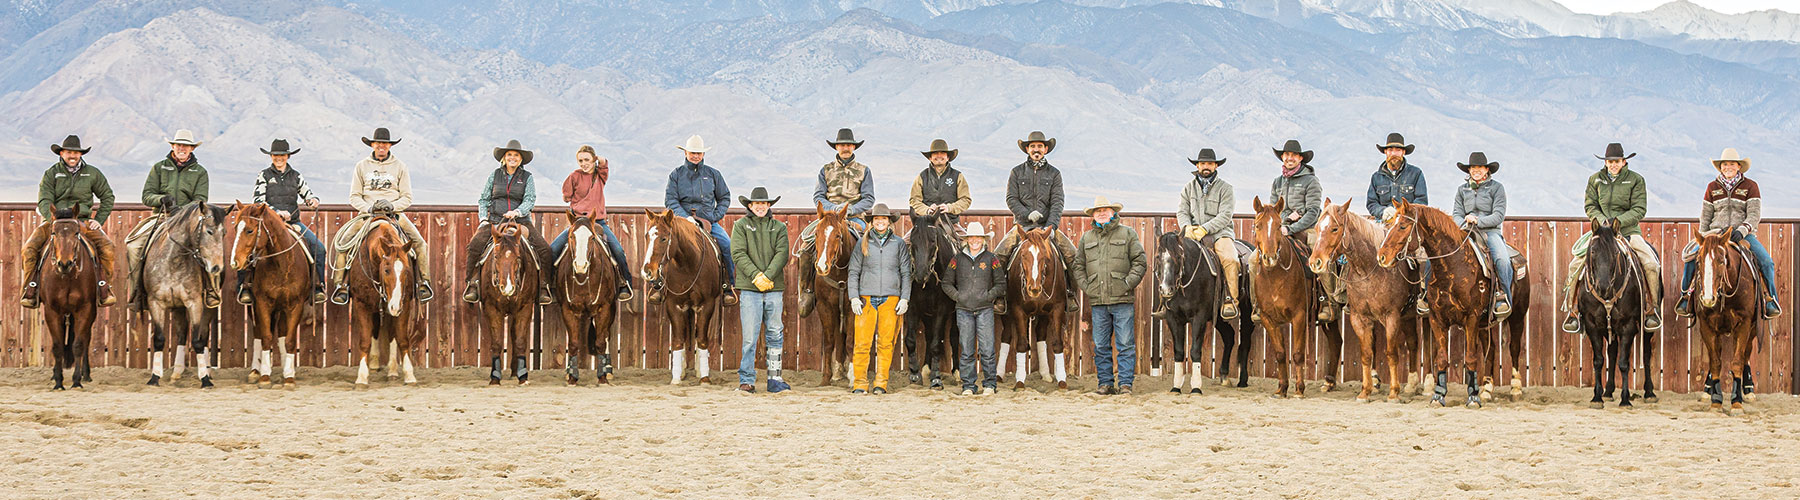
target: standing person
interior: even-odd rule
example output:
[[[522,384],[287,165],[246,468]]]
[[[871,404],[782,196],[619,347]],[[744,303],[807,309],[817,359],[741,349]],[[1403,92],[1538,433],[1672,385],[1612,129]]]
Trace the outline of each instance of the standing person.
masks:
[[[1507,208],[1507,198],[1503,185],[1491,176],[1501,168],[1498,162],[1490,162],[1483,152],[1472,152],[1467,163],[1457,163],[1457,167],[1469,175],[1467,181],[1459,187],[1451,217],[1458,220],[1470,230],[1482,234],[1485,239],[1500,286],[1494,297],[1492,308],[1496,319],[1504,319],[1510,315],[1514,275],[1511,251],[1504,238],[1502,228]]]
[[[291,156],[298,153],[300,149],[291,147],[288,141],[275,138],[268,149],[260,150],[270,158],[270,166],[259,173],[253,189],[252,202],[268,204],[287,224],[298,228],[313,262],[313,303],[320,303],[326,299],[324,287],[327,263],[324,246],[315,233],[299,220],[299,209],[303,206],[316,209],[320,200],[316,198],[302,175],[289,164]],[[254,279],[254,266],[237,272],[239,284],[236,301],[247,306],[252,303],[251,285]]]
[[[1411,204],[1429,205],[1426,181],[1422,169],[1411,165],[1405,158],[1415,150],[1415,146],[1406,142],[1401,133],[1389,133],[1385,142],[1376,146],[1384,155],[1384,159],[1372,175],[1367,195],[1365,199],[1369,215],[1386,224],[1391,223],[1394,212],[1393,200],[1405,200]],[[1424,283],[1429,282],[1431,265],[1424,250],[1419,248],[1415,253],[1422,278],[1418,286],[1413,287],[1416,298],[1416,309],[1422,313],[1430,311],[1424,295]],[[1339,289],[1333,290],[1333,295],[1344,298],[1343,283],[1338,282]]]
[[[935,139],[927,150],[921,153],[928,159],[928,166],[918,174],[912,187],[909,199],[909,206],[915,218],[942,215],[945,220],[953,225],[959,222],[960,215],[970,207],[972,202],[969,192],[969,185],[961,172],[951,166],[958,153],[957,149],[950,149],[945,139]]]
[[[992,395],[996,391],[998,379],[993,305],[1005,294],[1007,275],[997,256],[986,250],[987,243],[993,235],[978,222],[972,222],[963,230],[964,248],[956,253],[950,265],[950,272],[943,278],[942,287],[955,303],[960,345],[958,372],[962,385],[962,395],[972,395],[977,390],[978,372],[981,395]],[[977,355],[980,361],[980,372],[976,368]]]
[[[1640,223],[1647,213],[1647,188],[1641,175],[1629,169],[1628,160],[1637,154],[1626,155],[1620,143],[1611,143],[1606,147],[1605,156],[1596,156],[1605,166],[1588,179],[1585,195],[1585,207],[1587,218],[1595,221],[1617,219],[1617,233],[1626,239],[1627,245],[1637,257],[1644,270],[1645,301],[1644,306],[1646,318],[1643,325],[1646,330],[1661,330],[1660,308],[1662,293],[1661,265],[1658,257],[1641,233]],[[1579,238],[1571,249],[1572,255],[1568,277],[1563,287],[1564,309],[1569,313],[1562,326],[1565,332],[1577,334],[1580,330],[1580,316],[1576,306],[1576,295],[1571,293],[1585,269],[1588,241],[1593,232],[1587,232]]]
[[[402,213],[414,203],[408,166],[392,153],[391,148],[401,142],[386,128],[376,128],[371,137],[361,137],[362,142],[371,148],[371,155],[360,160],[353,169],[349,199],[350,205],[360,213],[338,230],[333,246],[335,250],[333,289],[330,299],[333,304],[344,305],[351,299],[349,289],[345,283],[350,253],[361,240],[369,223],[376,217],[387,217],[407,236],[409,253],[414,261],[413,269],[418,278],[417,295],[420,302],[430,301],[434,294],[430,282],[429,268],[430,252],[427,242],[409,218]]]
[[[892,356],[900,325],[898,320],[907,310],[911,289],[911,259],[904,239],[892,232],[892,224],[897,218],[885,204],[878,204],[868,213],[870,228],[851,255],[846,289],[852,313],[855,317],[855,342],[852,359],[854,395],[869,392],[871,388],[868,373],[873,347],[875,372],[872,393],[886,394]]]
[[[1064,204],[1064,185],[1059,170],[1045,159],[1056,145],[1056,139],[1047,137],[1042,131],[1032,131],[1025,140],[1018,141],[1019,149],[1028,155],[1026,161],[1011,169],[1007,186],[1006,202],[1017,223],[994,249],[1004,262],[1008,262],[1018,243],[1022,231],[1040,228],[1050,228],[1055,237],[1052,239],[1064,264],[1066,283],[1076,283],[1074,269],[1076,249],[1069,239],[1058,227]],[[1074,286],[1066,290],[1066,312],[1076,312],[1079,306]],[[1004,315],[1005,302],[1004,297],[996,310]]]
[[[1091,219],[1094,228],[1082,234],[1074,268],[1078,284],[1091,303],[1091,323],[1095,365],[1099,386],[1097,394],[1131,394],[1136,363],[1136,341],[1134,326],[1136,289],[1144,277],[1147,269],[1147,259],[1142,245],[1135,231],[1117,223],[1116,215],[1124,207],[1101,196],[1085,212]],[[1116,364],[1112,357],[1117,352]]]
[[[109,282],[116,260],[116,247],[101,228],[113,209],[115,196],[104,174],[84,160],[84,155],[91,149],[83,146],[78,135],[68,135],[61,144],[51,144],[50,149],[60,159],[45,171],[40,182],[37,212],[45,220],[35,227],[22,250],[21,260],[24,282],[21,306],[33,310],[40,305],[38,278],[42,259],[42,251],[48,240],[52,222],[62,213],[81,221],[80,230],[83,239],[94,248],[97,266],[96,274],[100,307],[116,304]]]
[[[770,215],[771,208],[781,197],[770,198],[766,187],[756,186],[748,197],[739,196],[739,201],[747,210],[747,215],[735,222],[732,231],[732,257],[736,265],[735,283],[740,292],[740,316],[742,342],[739,371],[740,391],[755,393],[755,350],[759,336],[764,339],[768,371],[767,390],[773,394],[790,389],[782,376],[782,360],[784,337],[782,317],[785,285],[784,270],[788,260],[789,238],[786,224]]]
[[[201,144],[190,130],[182,129],[164,141],[172,148],[165,157],[151,166],[141,194],[142,202],[153,209],[153,213],[128,234],[126,241],[127,256],[133,293],[130,302],[130,307],[138,312],[148,310],[142,279],[144,253],[151,239],[163,222],[179,208],[193,202],[205,203],[209,197],[209,178],[207,170],[200,164],[193,152]],[[221,303],[216,274],[212,274],[210,279],[202,279],[204,307],[217,308]]]
[[[1725,148],[1719,159],[1711,160],[1719,176],[1707,186],[1700,218],[1700,228],[1703,233],[1731,233],[1732,242],[1747,242],[1762,271],[1766,292],[1762,314],[1764,319],[1774,319],[1782,314],[1778,301],[1773,261],[1768,251],[1759,241],[1754,228],[1760,223],[1761,215],[1760,189],[1757,183],[1743,175],[1750,168],[1750,160],[1741,156],[1735,148]],[[1681,286],[1682,295],[1678,303],[1676,313],[1683,317],[1691,317],[1691,285],[1697,266],[1695,259],[1698,248],[1698,242],[1690,242],[1683,252],[1684,268]]]
[[[604,191],[610,172],[608,159],[598,156],[593,146],[583,145],[577,151],[578,168],[567,176],[562,184],[562,198],[576,214],[592,218],[600,228],[616,269],[619,281],[616,294],[618,300],[631,307],[633,274],[630,270],[624,250],[608,222]],[[567,246],[569,229],[565,228],[550,244],[552,259],[560,258]]]
[[[466,254],[465,271],[468,277],[462,300],[469,303],[479,303],[480,273],[481,261],[492,242],[492,227],[511,222],[524,226],[528,234],[526,240],[535,258],[534,264],[539,272],[538,304],[548,305],[555,299],[552,291],[554,256],[531,216],[536,200],[535,176],[523,167],[533,161],[533,151],[523,149],[519,140],[510,140],[506,146],[493,148],[493,157],[501,164],[491,174],[477,199],[478,217],[481,222],[465,249]]]
[[[1217,255],[1226,284],[1224,297],[1220,304],[1220,319],[1231,320],[1239,316],[1238,302],[1234,295],[1240,287],[1240,263],[1236,245],[1233,219],[1235,204],[1234,186],[1217,175],[1217,169],[1226,163],[1227,158],[1217,158],[1213,148],[1201,149],[1197,158],[1188,160],[1195,167],[1194,180],[1188,183],[1181,194],[1180,208],[1175,215],[1185,237],[1203,244],[1208,236],[1214,238],[1211,245]],[[1166,302],[1152,315],[1161,318],[1166,313]]]
[[[866,226],[862,216],[875,204],[874,177],[867,166],[857,161],[854,153],[864,142],[855,139],[852,129],[839,129],[836,139],[825,141],[836,151],[834,159],[820,167],[812,200],[823,210],[833,211],[848,205],[846,221],[853,230],[861,232]],[[800,316],[808,317],[816,301],[812,288],[817,272],[814,265],[801,265],[799,279],[801,290],[799,298]],[[815,219],[803,228],[801,235],[802,245],[799,255],[800,262],[810,263],[815,261],[815,233],[820,220]]]
[[[1301,238],[1309,247],[1318,243],[1318,232],[1315,227],[1322,213],[1322,188],[1314,173],[1314,168],[1310,163],[1313,157],[1313,151],[1303,150],[1298,140],[1287,140],[1281,148],[1272,150],[1276,157],[1282,161],[1282,173],[1272,182],[1270,203],[1285,199],[1285,207],[1281,215],[1284,222],[1280,229],[1281,235]],[[1317,320],[1322,323],[1338,317],[1343,305],[1342,301],[1322,296]],[[1328,271],[1318,276],[1322,291],[1336,291],[1336,261],[1328,264]],[[1258,266],[1251,266],[1249,270],[1252,276],[1252,296],[1256,285],[1255,276],[1258,272]],[[1253,310],[1252,318],[1260,320],[1259,315]],[[1257,259],[1257,252],[1252,252],[1252,260]]]
[[[732,278],[735,273],[731,255],[729,235],[720,223],[730,207],[730,191],[720,171],[704,163],[705,154],[710,150],[699,135],[692,135],[679,149],[684,152],[684,163],[671,172],[665,192],[665,205],[676,217],[683,217],[709,231],[711,237],[715,241],[721,264],[722,287],[724,291],[722,298],[723,304],[728,306],[738,304]],[[647,300],[651,303],[660,303],[661,297],[660,284],[653,284],[653,289]]]

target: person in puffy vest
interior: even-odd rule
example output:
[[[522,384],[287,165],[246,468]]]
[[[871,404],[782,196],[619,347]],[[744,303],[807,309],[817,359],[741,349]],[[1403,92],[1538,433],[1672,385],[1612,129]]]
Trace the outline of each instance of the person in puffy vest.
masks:
[[[324,245],[314,232],[299,220],[299,211],[302,206],[316,209],[320,200],[315,196],[302,175],[292,167],[288,160],[301,149],[292,147],[288,141],[281,139],[274,139],[269,148],[260,150],[270,157],[270,166],[260,172],[253,188],[252,202],[268,204],[288,224],[299,229],[308,251],[312,256],[314,266],[313,303],[320,303],[326,299],[324,287],[327,263]],[[239,284],[237,299],[239,303],[247,305],[252,303],[251,285],[254,279],[254,267],[237,272]]]
[[[480,301],[479,288],[481,263],[492,243],[491,227],[505,223],[518,223],[529,231],[526,240],[535,259],[531,264],[538,269],[540,278],[538,303],[548,304],[555,300],[551,288],[554,260],[550,247],[530,216],[535,205],[536,195],[534,175],[523,167],[533,159],[533,151],[523,149],[519,140],[510,140],[506,146],[494,148],[493,155],[500,164],[488,178],[477,204],[480,223],[465,249],[466,255],[465,270],[468,278],[463,296],[465,302],[476,303]]]

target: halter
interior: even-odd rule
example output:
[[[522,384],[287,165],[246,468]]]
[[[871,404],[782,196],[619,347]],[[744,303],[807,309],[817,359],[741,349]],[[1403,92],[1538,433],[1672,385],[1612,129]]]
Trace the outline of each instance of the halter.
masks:
[[[827,285],[839,289],[843,289],[847,286],[846,282],[829,279],[829,275],[832,271],[848,269],[849,263],[847,258],[842,259],[833,259],[827,263],[827,272],[816,276],[815,279],[824,279]],[[835,229],[841,228],[846,235],[849,234],[849,223],[845,220],[842,225],[834,224],[831,227]],[[855,251],[853,242],[847,236],[840,239],[845,243],[840,243],[840,247],[849,244],[853,247],[845,252]],[[837,264],[837,260],[843,260],[846,262],[841,266]],[[803,265],[811,265],[816,267],[816,263],[806,263]],[[795,257],[799,257],[796,253]]]
[[[1405,219],[1412,224],[1406,231],[1407,235],[1406,239],[1406,243],[1403,249],[1409,251],[1416,248],[1422,248],[1423,240],[1418,234],[1419,218],[1409,215],[1401,215],[1400,217]],[[1435,256],[1419,257],[1408,254],[1402,258],[1408,260],[1421,260],[1429,261],[1447,258],[1455,255],[1461,252],[1466,245],[1459,242],[1454,250],[1444,254]]]
[[[360,268],[361,273],[367,280],[377,285],[372,287],[376,290],[377,296],[381,303],[386,303],[390,301],[385,287],[379,286],[379,280],[370,273],[369,268],[374,266],[355,266],[354,261],[351,266]],[[396,224],[390,220],[378,218],[370,224],[377,224],[385,222],[391,226]],[[356,256],[360,259],[365,257],[369,254],[358,249]],[[403,249],[401,259],[406,259]],[[398,227],[394,227],[395,232],[399,231]],[[395,279],[399,279],[398,275]]]
[[[1021,298],[1042,299],[1050,299],[1054,296],[1048,291],[1047,287],[1036,287],[1035,291],[1032,287],[1022,285],[1021,290],[1024,294]],[[1014,250],[1014,258],[1009,259],[1008,266],[1008,275],[1018,266],[1021,259],[1016,258],[1018,250]],[[1057,254],[1056,246],[1045,241],[1046,245],[1051,248],[1050,253]],[[1030,243],[1027,241],[1020,241],[1021,246]],[[1060,260],[1060,254],[1055,257]],[[1073,284],[1065,284],[1065,286],[1069,286]]]
[[[938,253],[935,246],[934,251],[928,252],[929,258],[925,267],[927,270],[924,274],[917,273],[913,274],[914,281],[923,282],[927,282],[933,278],[937,278],[941,283],[941,277],[938,272],[937,261]],[[948,239],[948,235],[941,233],[935,238],[927,238],[935,241],[940,245],[945,243]],[[918,231],[921,227],[916,227],[912,230]],[[941,230],[942,228],[934,224],[933,226]],[[919,269],[915,262],[914,270]]]
[[[182,256],[194,258],[201,266],[203,274],[211,274],[206,272],[206,262],[203,256],[199,252],[198,245],[190,241],[183,242],[175,240],[170,236],[168,229],[162,229],[157,231],[157,235],[174,245],[179,249]],[[189,234],[189,240],[197,239],[199,235],[198,231]],[[202,204],[196,211],[201,210],[209,210]],[[209,217],[211,214],[202,214],[195,217]],[[152,245],[146,245],[146,250]],[[173,220],[167,222],[178,222]]]
[[[669,262],[672,257],[673,238],[665,236],[660,236],[662,251],[662,257],[658,262],[659,275],[662,269],[669,267]],[[693,291],[698,284],[699,272],[694,272],[685,290],[677,292],[672,290],[667,291],[672,295],[685,295]],[[715,244],[710,241],[704,241],[699,245],[707,249],[707,253],[713,258],[717,259]],[[702,239],[709,239],[708,235],[702,234]]]
[[[1738,276],[1748,268],[1747,266],[1727,266],[1733,271],[1730,275],[1731,279],[1721,280],[1729,284],[1729,287],[1724,286],[1719,286],[1718,288],[1721,298],[1734,298],[1740,290],[1737,281]],[[1728,256],[1726,260],[1732,262],[1741,259],[1745,260],[1745,265],[1749,264],[1748,258],[1744,256],[1742,251],[1731,252],[1737,254]],[[1700,286],[1698,280],[1690,286],[1691,288]],[[1727,243],[1727,247],[1737,250],[1734,244]],[[1725,251],[1722,247],[1719,251]],[[1706,266],[1711,267],[1710,262]],[[1725,291],[1728,287],[1730,291]],[[1755,285],[1753,278],[1753,286]]]
[[[266,255],[258,255],[257,252],[262,248],[264,242],[270,237],[260,233],[257,240],[251,247],[251,254],[246,263],[246,268],[255,266],[255,262],[280,256],[299,246],[301,238],[292,238],[288,246],[274,253]],[[262,233],[270,232],[264,219],[265,216],[250,216],[239,213],[240,221],[244,219],[255,220]],[[278,227],[278,230],[287,230],[287,224],[284,220]]]

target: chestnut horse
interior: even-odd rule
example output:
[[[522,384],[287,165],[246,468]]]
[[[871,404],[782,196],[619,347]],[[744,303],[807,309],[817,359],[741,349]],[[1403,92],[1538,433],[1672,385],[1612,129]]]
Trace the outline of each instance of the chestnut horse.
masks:
[[[820,325],[821,338],[820,355],[825,363],[819,387],[831,386],[836,374],[841,372],[852,380],[850,357],[852,325],[846,290],[851,254],[856,245],[857,237],[848,224],[847,212],[850,205],[845,205],[836,210],[826,210],[821,203],[815,205],[819,222],[815,234],[815,262],[798,264],[814,266],[815,307]]]
[[[1410,255],[1423,247],[1433,264],[1432,278],[1427,285],[1427,299],[1432,308],[1430,324],[1434,334],[1431,347],[1435,380],[1431,405],[1446,405],[1449,334],[1451,327],[1459,327],[1465,336],[1464,376],[1468,391],[1465,407],[1478,408],[1492,397],[1492,382],[1498,375],[1499,364],[1496,355],[1502,321],[1493,314],[1493,295],[1501,289],[1494,279],[1485,277],[1480,259],[1486,250],[1447,214],[1436,208],[1395,200],[1396,218],[1381,248],[1379,260],[1383,267],[1392,267],[1404,255]],[[1531,287],[1520,272],[1515,279],[1511,318],[1518,320],[1505,323],[1509,353],[1512,365],[1512,396],[1516,401],[1522,394],[1522,381],[1519,370],[1525,335],[1525,322],[1531,302]],[[1523,271],[1528,263],[1521,257],[1514,257],[1514,268]]]
[[[1273,204],[1265,204],[1257,197],[1252,200],[1256,214],[1254,224],[1257,252],[1251,264],[1255,270],[1252,274],[1254,301],[1275,356],[1278,380],[1275,398],[1287,398],[1290,380],[1290,369],[1295,382],[1293,397],[1304,398],[1307,355],[1318,307],[1319,286],[1316,276],[1304,263],[1309,254],[1298,237],[1282,235],[1282,212],[1286,207],[1286,199],[1279,199]],[[1329,392],[1335,385],[1336,359],[1341,348],[1341,338],[1332,324],[1320,329],[1327,344],[1323,350],[1333,359],[1325,367],[1325,383],[1322,390]]]
[[[43,302],[43,321],[51,339],[51,354],[54,361],[52,372],[55,390],[64,390],[64,371],[69,369],[73,388],[82,389],[84,380],[91,381],[89,374],[91,367],[88,349],[97,312],[98,264],[96,252],[82,236],[80,225],[85,223],[64,209],[50,226],[47,248],[42,254],[39,279]]]
[[[413,265],[407,253],[407,243],[394,222],[382,217],[376,217],[369,224],[344,273],[353,299],[349,305],[354,358],[359,362],[354,388],[362,389],[368,388],[371,359],[379,359],[381,347],[388,348],[388,377],[391,381],[404,375],[404,385],[415,385],[417,381],[410,356],[412,348],[423,340],[423,330],[415,330],[414,325],[418,315],[418,302],[415,298],[417,272],[407,267]]]
[[[1015,391],[1025,389],[1026,359],[1033,340],[1046,344],[1046,350],[1040,350],[1038,363],[1047,381],[1053,369],[1055,374],[1054,380],[1059,389],[1067,389],[1065,359],[1064,319],[1067,300],[1065,290],[1073,284],[1065,283],[1063,261],[1052,240],[1054,228],[1038,228],[1024,231],[1008,265],[1007,301],[1009,305],[1006,332],[1011,342],[1001,342],[1003,347],[1010,343],[1016,351],[1016,368]],[[1055,360],[1052,367],[1045,353],[1053,353]],[[996,354],[1004,357],[1003,349]]]
[[[1750,370],[1747,364],[1757,338],[1757,322],[1760,318],[1762,288],[1755,278],[1755,266],[1747,250],[1732,242],[1730,233],[1704,234],[1692,229],[1692,237],[1698,244],[1696,277],[1694,285],[1693,309],[1695,325],[1699,332],[1705,356],[1705,395],[1714,411],[1722,410],[1723,396],[1720,386],[1722,365],[1729,361],[1727,371],[1733,382],[1730,412],[1735,415],[1742,414],[1743,404],[1749,396]],[[1724,356],[1727,346],[1731,349],[1731,357]]]
[[[251,367],[247,382],[266,388],[272,387],[273,361],[271,349],[275,348],[281,353],[282,383],[285,389],[294,389],[296,380],[299,327],[313,320],[314,309],[310,307],[311,285],[315,280],[305,243],[291,232],[287,223],[273,208],[261,203],[246,205],[239,202],[232,205],[237,235],[232,250],[232,268],[241,274],[254,267],[258,279],[252,282],[251,337],[261,348],[253,348]]]
[[[1256,326],[1246,312],[1234,320],[1224,320],[1218,317],[1227,286],[1218,255],[1212,250],[1211,241],[1197,242],[1177,232],[1166,232],[1159,236],[1156,257],[1156,289],[1165,311],[1163,332],[1152,331],[1152,366],[1162,366],[1162,340],[1154,336],[1167,334],[1173,355],[1174,377],[1171,393],[1181,393],[1187,378],[1192,380],[1190,394],[1201,394],[1205,379],[1200,370],[1200,360],[1207,356],[1206,341],[1211,330],[1218,331],[1222,348],[1218,364],[1218,376],[1223,386],[1229,378],[1234,349],[1239,369],[1237,387],[1247,387],[1250,336]],[[1242,277],[1238,290],[1231,291],[1231,295],[1247,298],[1242,304],[1249,304],[1249,279]],[[1247,258],[1249,252],[1241,252],[1240,259]]]
[[[935,390],[943,389],[942,376],[954,369],[958,343],[954,322],[955,304],[942,287],[943,278],[948,272],[958,246],[953,238],[955,231],[941,213],[932,217],[912,217],[913,227],[906,237],[913,264],[911,300],[905,318],[905,338],[909,339],[907,354],[909,373],[913,383],[921,383],[923,367],[930,369],[930,387]]]
[[[537,310],[537,296],[543,277],[536,259],[537,254],[530,246],[529,227],[515,221],[489,225],[490,245],[480,269],[480,294],[486,329],[491,363],[489,385],[499,385],[502,378],[502,349],[510,355],[510,367],[519,385],[529,385],[529,364],[527,356],[530,348],[531,325]]]
[[[1359,338],[1362,388],[1357,397],[1358,402],[1369,402],[1380,384],[1380,375],[1374,372],[1376,341],[1381,340],[1389,378],[1387,402],[1399,402],[1401,374],[1404,367],[1416,364],[1419,314],[1412,304],[1412,292],[1420,274],[1416,268],[1385,267],[1377,264],[1377,253],[1385,237],[1384,230],[1368,219],[1349,212],[1350,200],[1335,206],[1327,197],[1323,214],[1319,219],[1320,238],[1308,261],[1313,272],[1324,272],[1331,260],[1345,259],[1347,263],[1340,278],[1356,293],[1349,294],[1345,311],[1353,332]],[[1413,370],[1407,370],[1408,379],[1416,376]]]
[[[641,273],[648,280],[660,280],[664,283],[662,304],[672,336],[671,369],[671,384],[679,384],[683,378],[686,349],[691,343],[695,348],[695,368],[701,384],[710,384],[710,353],[712,321],[717,313],[723,290],[715,284],[722,282],[722,269],[717,247],[706,230],[684,218],[676,217],[668,210],[657,212],[646,208],[650,225],[646,233],[648,247]]]
[[[599,384],[607,384],[614,367],[607,348],[617,312],[615,302],[610,299],[623,277],[615,266],[605,242],[591,217],[581,216],[571,210],[567,214],[570,224],[568,245],[554,266],[556,283],[555,289],[561,292],[561,314],[568,337],[569,352],[565,370],[568,385],[577,385],[581,364],[591,362]]]
[[[184,206],[168,217],[151,237],[144,253],[142,278],[152,325],[152,375],[146,385],[157,386],[161,383],[165,351],[172,337],[175,359],[170,381],[178,380],[184,369],[190,343],[196,358],[196,366],[201,388],[211,388],[211,351],[209,345],[211,327],[215,322],[216,311],[204,306],[203,291],[209,281],[216,288],[225,260],[221,227],[229,210],[195,201]]]

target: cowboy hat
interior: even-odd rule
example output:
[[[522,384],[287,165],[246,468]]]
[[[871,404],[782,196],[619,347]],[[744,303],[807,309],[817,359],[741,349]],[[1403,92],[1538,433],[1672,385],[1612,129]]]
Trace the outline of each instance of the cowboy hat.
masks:
[[[1046,144],[1046,154],[1054,149],[1056,145],[1056,139],[1052,138],[1047,138],[1043,132],[1039,131],[1032,131],[1026,139],[1018,141],[1018,145],[1021,151],[1025,151],[1028,145],[1035,142],[1040,142]]]
[[[865,214],[865,219],[871,219],[878,217],[887,217],[892,222],[898,220],[899,216],[891,211],[886,204],[878,203]]]
[[[1472,166],[1486,166],[1489,170],[1490,177],[1497,172],[1500,166],[1499,162],[1489,162],[1484,152],[1471,152],[1467,164],[1460,162],[1456,164],[1458,168],[1467,173]]]
[[[1226,164],[1226,158],[1216,158],[1214,150],[1209,148],[1205,148],[1200,151],[1197,158],[1187,160],[1196,166],[1200,163],[1207,162],[1212,162],[1219,166]]]
[[[858,148],[863,144],[863,141],[855,140],[852,129],[848,128],[840,128],[837,133],[836,139],[828,140],[827,143],[834,148],[840,144],[850,144]]]
[[[1727,161],[1734,161],[1739,163],[1740,167],[1740,175],[1750,169],[1750,159],[1742,157],[1735,148],[1725,148],[1721,153],[1720,158],[1712,160],[1716,170],[1721,163]]]
[[[684,144],[676,147],[688,153],[706,153],[710,148],[706,147],[704,141],[699,135],[691,135]]]
[[[61,144],[52,144],[50,147],[54,154],[60,155],[62,151],[67,150],[79,152],[85,154],[92,148],[87,148],[82,146],[80,138],[76,135],[68,135]]]
[[[1310,150],[1302,150],[1299,141],[1290,139],[1286,141],[1281,148],[1273,150],[1275,156],[1280,159],[1284,153],[1296,153],[1302,156],[1302,164],[1309,164],[1315,154]]]
[[[396,144],[402,141],[399,139],[392,138],[390,131],[386,127],[375,129],[371,137],[366,137],[360,138],[365,145],[371,145],[378,142],[383,143]]]
[[[1097,209],[1108,208],[1114,210],[1115,214],[1123,210],[1123,205],[1119,203],[1112,203],[1103,196],[1097,196],[1092,206],[1083,211],[1088,215],[1092,215]]]
[[[504,154],[508,151],[516,151],[520,153],[521,157],[521,167],[531,162],[534,156],[532,151],[523,149],[522,144],[517,139],[509,140],[505,147],[496,147],[493,151],[493,155],[497,161],[503,161]]]
[[[966,225],[961,231],[963,238],[974,237],[992,238],[993,234],[989,231],[977,220]]]
[[[192,131],[187,129],[178,129],[175,133],[173,138],[165,138],[165,143],[174,144],[187,145],[197,147],[201,145],[201,141],[196,140]]]
[[[1378,151],[1385,152],[1386,149],[1396,147],[1401,148],[1405,150],[1405,154],[1409,155],[1413,153],[1416,145],[1407,144],[1402,134],[1396,132],[1388,134],[1385,143],[1377,145]]]
[[[259,148],[263,154],[270,155],[291,155],[296,154],[301,150],[297,148],[290,149],[290,145],[288,141],[284,139],[274,139],[268,149],[263,149]]]
[[[765,202],[773,204],[779,201],[780,197],[769,198],[769,194],[766,188],[762,186],[756,186],[751,192],[749,197],[739,196],[740,204],[748,208],[751,203],[760,202]]]
[[[1629,155],[1624,154],[1622,145],[1619,143],[1609,143],[1606,148],[1605,156],[1596,156],[1596,158],[1604,160],[1618,159],[1623,160],[1628,160],[1636,156],[1635,152]]]
[[[940,152],[944,152],[948,154],[948,161],[954,161],[958,154],[958,150],[949,148],[947,142],[943,139],[934,139],[931,143],[929,149],[920,153],[929,159],[933,153]]]

